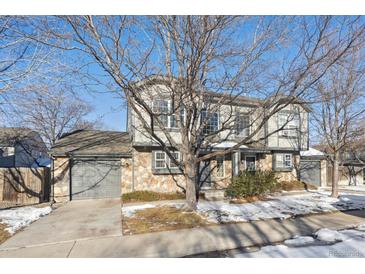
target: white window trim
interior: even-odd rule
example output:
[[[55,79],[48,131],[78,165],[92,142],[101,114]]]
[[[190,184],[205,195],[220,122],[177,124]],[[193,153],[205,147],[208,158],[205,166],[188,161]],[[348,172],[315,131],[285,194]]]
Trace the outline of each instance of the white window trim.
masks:
[[[255,168],[254,170],[256,170],[257,166],[256,161],[257,163],[257,160],[256,155],[245,155],[245,170],[248,170],[247,162],[247,158],[251,157],[249,158],[255,158],[254,165],[255,165],[254,169]]]
[[[165,169],[167,168],[166,153],[163,151],[154,151],[154,168],[157,169]],[[157,153],[163,153],[164,155],[164,167],[157,167],[156,162],[157,164]],[[159,161],[162,161],[162,159],[159,159]]]
[[[155,101],[167,101],[168,107],[168,114],[159,114],[162,115],[166,115],[167,117],[167,127],[164,128],[171,129],[176,129],[180,128],[177,122],[177,126],[171,126],[172,121],[172,117],[175,116],[175,117],[178,116],[180,117],[180,111],[176,114],[170,114],[172,109],[172,100],[168,99],[154,99],[152,102],[152,110],[155,115],[154,108]],[[184,109],[184,120],[186,115]]]
[[[216,174],[217,178],[224,178],[225,176],[225,157],[223,156],[218,157],[216,159],[217,165]],[[221,177],[218,173],[218,159],[222,160],[223,175],[222,173]]]
[[[174,167],[171,167],[171,160],[168,156],[166,152],[161,150],[157,150],[153,152],[154,154],[154,165],[153,165],[155,169],[169,169],[167,168],[174,169],[178,169],[178,166]],[[158,153],[163,153],[164,155],[164,160],[165,166],[163,167],[157,167],[156,164],[157,159],[156,154]],[[173,152],[178,154],[177,161],[180,161],[181,157],[181,155],[180,151],[175,151]],[[162,158],[161,160],[158,161],[162,161]]]
[[[248,133],[249,134],[245,135],[241,133],[243,132],[237,133],[237,131],[235,135],[238,137],[246,137],[250,135],[251,131],[251,115],[247,113],[238,113],[237,116],[239,117],[244,116],[248,116],[248,121],[249,119],[248,125],[249,123],[247,130],[248,128]],[[236,127],[238,128],[238,124]]]
[[[286,124],[279,132],[280,137],[281,136],[288,137],[297,137],[298,135],[297,130],[299,130],[300,124],[299,126],[300,120],[300,115],[299,113],[279,112],[277,121],[278,127],[279,128],[281,127],[280,123],[281,117],[279,116],[285,116]],[[293,114],[293,118],[289,121],[288,122],[288,117]],[[297,124],[295,123],[294,125],[294,121],[296,121],[295,116],[298,116]]]
[[[293,167],[293,155],[289,153],[276,153],[276,155],[275,168],[282,169],[292,169]],[[290,156],[290,164],[292,165],[288,166],[285,166],[285,160],[286,156],[290,155],[288,156]],[[282,165],[280,166],[278,166],[278,157],[282,157]]]
[[[203,122],[201,117],[203,112],[207,113],[208,114],[207,116],[211,115],[210,116],[210,120],[212,118],[212,114],[216,113],[217,115],[217,122],[218,122],[217,126],[217,130],[214,131],[219,131],[221,127],[220,116],[220,112],[218,111],[209,112],[208,110],[202,110],[200,116],[200,124],[204,123]],[[208,125],[208,123],[206,123],[205,126],[206,128]],[[204,127],[203,130],[204,132]]]
[[[171,169],[177,169],[178,167],[179,166],[171,167],[171,159],[169,156],[168,163],[168,167]],[[177,161],[179,162],[181,158],[181,154],[180,151],[175,151],[172,153],[177,153],[178,157],[177,156]],[[164,157],[167,157],[167,154],[165,153],[166,156]]]
[[[283,168],[292,168],[293,166],[293,158],[292,154],[291,154],[285,153],[287,154],[283,154]],[[286,158],[285,160],[286,156],[290,156],[290,166],[286,166],[285,163],[287,161]]]

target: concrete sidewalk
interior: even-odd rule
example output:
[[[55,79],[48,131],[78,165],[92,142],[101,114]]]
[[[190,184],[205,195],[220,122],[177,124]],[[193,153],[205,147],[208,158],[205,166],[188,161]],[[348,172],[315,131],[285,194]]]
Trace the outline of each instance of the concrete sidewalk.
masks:
[[[269,220],[246,223],[222,225],[215,225],[199,228],[162,232],[128,236],[109,236],[91,239],[87,239],[61,242],[50,244],[28,246],[21,248],[9,249],[0,251],[0,257],[121,257],[181,257],[200,253],[266,244],[280,242],[297,235],[309,235],[321,228],[342,229],[365,223],[365,211],[350,211],[299,217],[293,219],[283,220]]]

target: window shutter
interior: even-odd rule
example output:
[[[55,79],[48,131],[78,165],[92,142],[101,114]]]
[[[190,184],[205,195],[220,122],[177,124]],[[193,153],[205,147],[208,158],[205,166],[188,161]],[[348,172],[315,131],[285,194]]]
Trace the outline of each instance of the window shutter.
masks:
[[[276,160],[277,154],[274,153],[273,156],[273,160],[272,167],[273,165],[273,170],[277,170],[276,164]]]
[[[155,169],[155,151],[150,152],[152,153],[152,169]]]

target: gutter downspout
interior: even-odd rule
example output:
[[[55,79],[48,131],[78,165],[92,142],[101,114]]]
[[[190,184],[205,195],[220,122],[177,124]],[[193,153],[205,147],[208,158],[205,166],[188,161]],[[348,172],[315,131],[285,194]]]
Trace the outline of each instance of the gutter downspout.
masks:
[[[134,156],[135,152],[134,154],[134,148],[132,151],[132,192],[136,191],[135,190],[135,186],[134,181],[135,177],[135,173],[134,169],[135,167],[134,162],[135,164],[134,160]]]

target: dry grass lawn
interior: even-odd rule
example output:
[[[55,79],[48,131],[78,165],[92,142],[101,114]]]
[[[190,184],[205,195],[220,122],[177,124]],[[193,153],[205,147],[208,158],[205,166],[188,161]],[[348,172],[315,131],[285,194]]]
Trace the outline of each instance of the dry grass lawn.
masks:
[[[284,181],[279,183],[278,190],[280,191],[284,190],[285,191],[297,191],[312,190],[316,190],[317,188],[316,186],[308,183],[306,183],[299,181]]]
[[[150,208],[138,211],[131,217],[123,217],[122,222],[123,234],[136,234],[154,232],[180,229],[197,227],[204,226],[211,224],[199,215],[193,212],[186,212],[181,209],[173,207],[162,206],[162,207]]]
[[[126,193],[122,195],[122,202],[124,203],[145,202],[155,201],[170,200],[174,200],[185,199],[185,195],[181,193],[175,192],[177,193],[167,193],[148,191],[133,191],[135,192]]]
[[[4,224],[0,224],[0,244],[1,244],[7,240],[7,239],[11,237],[11,236],[6,230],[5,232],[6,225]]]

